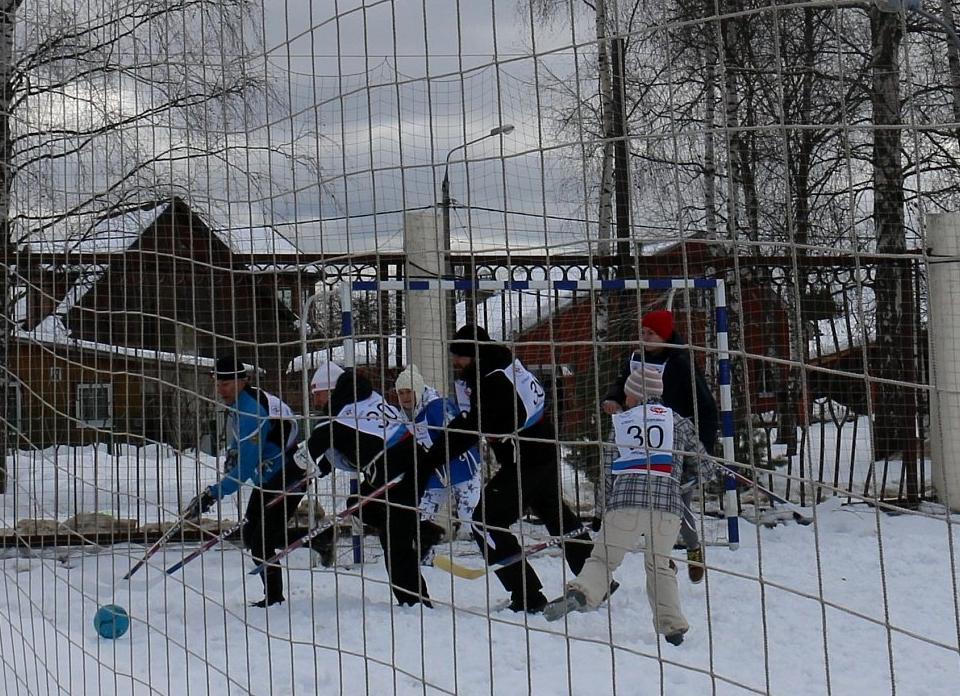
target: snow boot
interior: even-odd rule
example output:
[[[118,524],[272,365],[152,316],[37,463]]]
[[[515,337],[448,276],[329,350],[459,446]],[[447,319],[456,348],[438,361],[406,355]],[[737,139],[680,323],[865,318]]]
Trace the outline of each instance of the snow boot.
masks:
[[[701,546],[695,549],[687,549],[688,572],[688,576],[691,582],[695,584],[702,582],[705,572],[703,547]]]
[[[319,534],[310,541],[310,548],[317,554],[320,564],[325,568],[330,568],[334,566],[336,562],[336,544],[337,528],[334,526]]]
[[[684,632],[680,631],[664,636],[665,640],[672,645],[677,646],[681,645],[684,640]]]
[[[266,608],[272,605],[278,604],[282,604],[286,599],[281,595],[277,597],[265,598],[256,602],[252,602],[249,606],[256,608]]]
[[[421,520],[420,525],[420,551],[419,555],[421,565],[431,565],[434,554],[433,547],[441,541],[447,531],[444,528],[428,520]]]
[[[588,609],[585,595],[582,591],[575,589],[567,589],[564,596],[548,603],[543,609],[543,615],[549,621],[555,621],[561,619],[567,614],[574,611],[582,612]]]
[[[521,594],[515,594],[511,596],[511,600],[508,607],[511,611],[518,612],[526,612],[532,614],[541,613],[548,602],[547,598],[543,595],[542,591],[537,591],[537,594],[526,597]]]

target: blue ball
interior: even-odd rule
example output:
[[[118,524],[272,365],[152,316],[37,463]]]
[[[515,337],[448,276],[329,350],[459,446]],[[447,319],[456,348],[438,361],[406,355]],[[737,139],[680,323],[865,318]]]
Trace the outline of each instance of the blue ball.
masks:
[[[126,633],[130,624],[130,620],[126,611],[121,607],[117,605],[106,605],[99,608],[94,617],[94,625],[99,635],[104,638],[111,639],[118,638]]]

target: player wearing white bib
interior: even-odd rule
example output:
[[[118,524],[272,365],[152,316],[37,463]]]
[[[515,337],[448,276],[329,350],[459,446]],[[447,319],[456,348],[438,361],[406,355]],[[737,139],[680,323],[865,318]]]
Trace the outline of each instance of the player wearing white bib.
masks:
[[[596,609],[605,598],[614,572],[620,565],[627,551],[635,550],[642,535],[646,540],[644,549],[647,593],[655,629],[672,645],[681,644],[689,626],[681,610],[675,570],[670,567],[670,557],[680,526],[684,508],[679,485],[685,476],[711,472],[715,467],[709,460],[692,422],[663,405],[660,400],[663,389],[661,369],[652,365],[642,364],[628,376],[625,386],[627,411],[612,415],[617,455],[606,473],[607,499],[600,533],[595,540],[592,554],[576,577],[567,584],[565,595],[547,605],[543,613],[548,620],[557,620],[569,612]]]
[[[545,394],[542,386],[505,345],[493,343],[482,327],[467,325],[457,331],[450,347],[454,364],[470,391],[470,410],[451,421],[442,435],[436,439],[427,456],[428,467],[436,468],[476,446],[481,436],[486,438],[500,466],[499,470],[485,485],[473,517],[473,534],[489,564],[518,554],[522,547],[509,529],[528,508],[542,521],[551,535],[567,537],[563,547],[567,563],[574,573],[579,572],[590,553],[589,536],[577,516],[562,499],[559,481],[559,453],[553,428],[545,414]],[[539,576],[525,559],[494,571],[511,596],[510,608],[515,611],[539,612],[547,602]]]
[[[422,555],[421,563],[429,563],[432,557],[432,548],[444,535],[444,528],[435,523],[443,502],[450,501],[451,515],[467,526],[471,525],[474,510],[479,500],[481,488],[480,475],[481,471],[479,450],[475,447],[448,462],[447,466],[437,471],[430,477],[420,503],[420,512],[423,519],[420,527]],[[433,388],[426,384],[416,365],[411,364],[398,375],[395,386],[398,402],[410,418],[407,424],[421,446],[429,450],[447,422],[470,409],[468,387],[457,379],[458,404],[445,399]]]
[[[365,495],[402,473],[404,478],[381,497],[365,504],[359,514],[363,522],[377,529],[393,593],[401,605],[413,605],[419,602],[431,607],[425,581],[420,573],[417,540],[418,515],[416,509],[430,471],[419,465],[426,455],[407,429],[403,415],[374,391],[369,381],[359,374],[325,363],[318,368],[313,387],[315,406],[326,409],[331,417],[316,426],[306,443],[297,451],[296,458],[306,466],[316,466],[321,476],[329,474],[333,467],[346,468],[363,475],[359,494]],[[338,376],[332,380],[331,367]]]

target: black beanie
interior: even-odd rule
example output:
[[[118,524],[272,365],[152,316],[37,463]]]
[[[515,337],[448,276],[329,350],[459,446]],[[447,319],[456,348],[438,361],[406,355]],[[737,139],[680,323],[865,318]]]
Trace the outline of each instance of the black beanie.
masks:
[[[477,343],[491,342],[491,338],[484,328],[471,324],[467,324],[458,329],[454,336],[449,348],[450,353],[457,356],[475,358],[477,350]]]

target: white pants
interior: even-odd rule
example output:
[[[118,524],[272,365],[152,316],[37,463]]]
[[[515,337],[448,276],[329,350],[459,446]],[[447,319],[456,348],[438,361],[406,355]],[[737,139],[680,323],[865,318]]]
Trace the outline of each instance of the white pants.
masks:
[[[442,505],[449,499],[451,500],[451,517],[455,509],[456,515],[462,525],[471,525],[474,510],[479,501],[482,488],[478,475],[471,479],[448,487],[436,488],[429,488],[424,492],[419,508],[423,518],[430,521],[435,521]]]
[[[626,553],[636,549],[642,536],[646,537],[645,551],[646,589],[656,632],[666,635],[686,632],[689,626],[681,610],[676,572],[669,567],[670,556],[679,531],[681,520],[677,515],[667,512],[642,508],[623,508],[605,512],[601,530],[594,542],[592,554],[577,577],[569,583],[567,587],[583,591],[589,607],[596,608],[603,602],[608,592],[613,573],[621,564]]]

